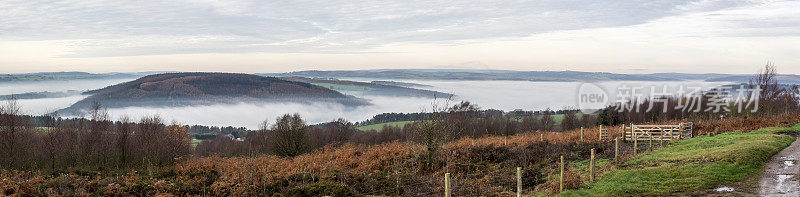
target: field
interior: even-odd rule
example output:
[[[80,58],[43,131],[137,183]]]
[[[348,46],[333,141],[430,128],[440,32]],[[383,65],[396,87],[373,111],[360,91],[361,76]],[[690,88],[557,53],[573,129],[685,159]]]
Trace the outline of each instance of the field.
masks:
[[[800,124],[793,127],[771,127],[745,133],[732,132],[716,135],[712,137],[704,136],[680,141],[655,151],[643,154],[615,167],[617,168],[605,174],[595,183],[586,185],[587,189],[572,190],[564,192],[559,196],[657,196],[674,195],[678,193],[687,193],[706,190],[722,184],[740,181],[759,172],[766,161],[774,154],[793,142],[795,138],[787,135],[779,135],[778,132],[800,132]]]
[[[395,127],[399,127],[401,128],[405,126],[407,124],[415,122],[413,121],[400,121],[396,122],[392,122],[375,124],[374,124],[356,127],[358,130],[367,131],[373,130],[378,131],[380,131],[383,127],[385,125],[387,125]]]

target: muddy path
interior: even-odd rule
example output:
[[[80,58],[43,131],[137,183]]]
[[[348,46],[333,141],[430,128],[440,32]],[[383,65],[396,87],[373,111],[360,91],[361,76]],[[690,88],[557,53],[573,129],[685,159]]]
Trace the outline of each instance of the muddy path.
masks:
[[[759,196],[800,196],[800,177],[798,177],[798,173],[800,173],[800,165],[798,165],[798,159],[800,159],[800,138],[799,138],[789,146],[770,158],[769,162],[765,164],[765,168],[758,181],[759,182],[758,193]]]

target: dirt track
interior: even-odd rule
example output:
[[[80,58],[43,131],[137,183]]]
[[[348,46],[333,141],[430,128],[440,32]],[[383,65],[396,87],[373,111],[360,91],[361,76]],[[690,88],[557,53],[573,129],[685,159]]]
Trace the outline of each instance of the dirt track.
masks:
[[[797,162],[800,157],[800,138],[772,157],[769,162],[765,164],[765,168],[759,179],[759,196],[791,196],[795,197],[800,196],[800,180],[798,174],[800,171],[800,166]]]

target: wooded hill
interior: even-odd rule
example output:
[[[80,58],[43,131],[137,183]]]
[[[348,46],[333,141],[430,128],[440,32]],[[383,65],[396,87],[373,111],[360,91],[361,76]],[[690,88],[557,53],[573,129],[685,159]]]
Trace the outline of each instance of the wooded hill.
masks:
[[[326,100],[340,102],[352,105],[366,104],[365,102],[324,87],[302,82],[290,81],[272,77],[266,77],[248,74],[222,73],[165,73],[145,76],[135,80],[95,90],[84,92],[90,96],[67,109],[76,109],[89,108],[94,101],[102,103],[105,107],[113,107],[167,105],[210,104],[221,102],[259,100],[296,100],[300,101],[317,100]]]

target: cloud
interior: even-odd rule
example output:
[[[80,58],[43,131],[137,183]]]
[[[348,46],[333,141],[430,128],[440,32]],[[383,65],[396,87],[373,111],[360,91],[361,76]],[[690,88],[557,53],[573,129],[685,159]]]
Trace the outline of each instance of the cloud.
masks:
[[[523,37],[539,33],[567,30],[635,25],[667,16],[700,10],[717,10],[741,5],[749,2],[707,1],[638,1],[608,2],[584,0],[512,1],[275,1],[223,1],[215,0],[193,1],[79,1],[73,0],[52,2],[48,1],[11,0],[0,2],[0,35],[6,39],[31,41],[42,40],[64,40],[72,49],[64,57],[103,57],[149,55],[210,53],[295,52],[307,53],[322,52],[363,52],[375,47],[404,42],[440,42],[509,37]]]

